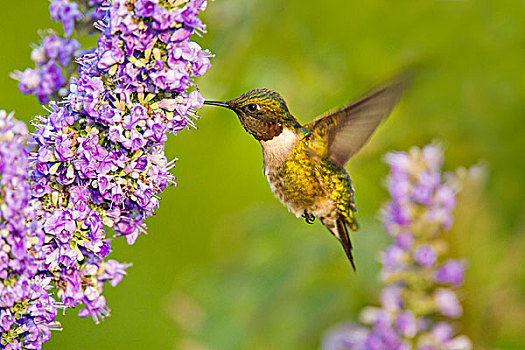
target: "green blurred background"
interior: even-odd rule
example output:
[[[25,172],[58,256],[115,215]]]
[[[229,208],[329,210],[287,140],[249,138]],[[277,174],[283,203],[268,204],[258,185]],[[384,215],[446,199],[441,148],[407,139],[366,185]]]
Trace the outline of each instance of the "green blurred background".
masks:
[[[414,66],[414,79],[401,104],[364,149],[347,165],[356,186],[361,231],[354,235],[358,273],[353,274],[339,245],[319,223],[308,225],[289,214],[273,196],[262,173],[260,145],[244,132],[233,113],[210,107],[200,111],[199,130],[186,130],[168,140],[167,156],[180,158],[175,169],[179,187],[166,189],[157,215],[148,220],[149,236],[141,236],[133,247],[116,240],[112,257],[134,265],[118,287],[107,287],[105,294],[113,315],[98,325],[76,316],[77,310],[68,310],[66,317],[59,316],[65,330],[53,333],[47,349],[317,349],[326,329],[337,323],[356,319],[362,305],[376,304],[381,285],[377,279],[379,251],[387,244],[377,214],[387,195],[383,182],[388,170],[381,160],[383,153],[441,140],[446,148],[446,168],[450,170],[484,161],[489,173],[482,186],[468,188],[460,198],[454,230],[449,234],[453,255],[470,259],[466,284],[461,294],[466,314],[456,323],[474,341],[476,349],[525,349],[525,214],[525,128],[525,1],[379,1],[232,0],[212,2],[202,18],[208,25],[208,34],[196,40],[215,54],[211,70],[197,82],[206,98],[230,99],[253,87],[266,87],[281,91],[298,121],[305,122],[327,110],[351,101],[375,84],[407,66]],[[0,108],[16,111],[17,117],[26,121],[44,112],[34,97],[21,95],[8,73],[30,66],[30,42],[38,42],[38,28],[59,28],[49,19],[46,0],[3,1],[3,23],[0,38]]]

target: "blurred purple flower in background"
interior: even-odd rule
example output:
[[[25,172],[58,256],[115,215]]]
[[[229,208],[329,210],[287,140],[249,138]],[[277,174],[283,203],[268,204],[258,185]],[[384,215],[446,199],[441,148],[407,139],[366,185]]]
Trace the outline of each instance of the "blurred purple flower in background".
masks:
[[[206,0],[174,2],[166,0],[150,1],[137,0],[85,1],[54,0],[50,6],[51,18],[62,21],[67,39],[53,34],[46,37],[32,55],[37,67],[16,74],[22,92],[35,94],[41,102],[56,98],[58,90],[68,91],[63,102],[50,102],[48,115],[35,117],[32,124],[37,128],[29,141],[29,157],[24,145],[27,141],[27,129],[23,123],[16,122],[4,112],[0,116],[2,215],[0,225],[0,308],[1,348],[38,348],[49,339],[49,330],[60,326],[54,321],[58,308],[66,308],[84,304],[78,316],[90,316],[96,321],[110,314],[102,291],[107,281],[114,287],[121,281],[129,265],[106,259],[112,247],[107,229],[115,230],[117,236],[125,236],[128,243],[133,244],[139,235],[146,232],[144,221],[159,205],[159,195],[167,186],[175,184],[175,178],[169,171],[175,164],[166,159],[163,148],[168,135],[193,125],[196,108],[201,108],[204,100],[193,82],[193,77],[203,75],[210,66],[209,53],[188,38],[194,31],[203,32],[205,28],[196,15],[206,7]],[[96,49],[87,51],[75,60],[78,65],[78,76],[70,75],[68,87],[64,89],[65,80],[61,67],[68,65],[79,46],[77,41],[68,38],[81,26],[98,19],[96,26],[101,32]]]
[[[460,186],[460,180],[452,174],[442,175],[443,152],[438,145],[428,145],[422,149],[414,148],[408,153],[399,152],[387,154],[386,161],[390,167],[390,176],[388,180],[388,188],[392,199],[386,205],[383,212],[383,224],[388,235],[393,238],[393,242],[382,254],[382,279],[386,285],[381,294],[381,307],[366,307],[361,314],[361,319],[368,327],[351,324],[339,326],[328,332],[321,347],[325,350],[348,349],[359,350],[400,349],[436,350],[441,349],[467,350],[473,347],[467,336],[456,335],[448,319],[460,317],[463,311],[455,290],[463,284],[465,262],[446,258],[447,248],[446,243],[440,236],[451,227],[456,192]]]

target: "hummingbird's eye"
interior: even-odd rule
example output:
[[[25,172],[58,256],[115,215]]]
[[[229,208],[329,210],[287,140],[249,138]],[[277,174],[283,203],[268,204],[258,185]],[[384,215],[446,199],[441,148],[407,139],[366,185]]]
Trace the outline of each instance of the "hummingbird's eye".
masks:
[[[249,104],[248,107],[247,107],[250,112],[254,112],[258,109],[258,105],[253,103],[251,104]]]

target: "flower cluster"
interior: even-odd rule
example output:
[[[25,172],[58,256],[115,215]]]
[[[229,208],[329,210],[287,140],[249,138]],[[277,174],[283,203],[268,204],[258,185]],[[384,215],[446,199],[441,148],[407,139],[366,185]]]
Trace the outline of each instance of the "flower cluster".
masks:
[[[41,44],[34,48],[31,54],[31,58],[36,68],[28,68],[22,72],[18,71],[12,74],[13,78],[19,81],[19,88],[22,93],[35,95],[41,103],[47,103],[52,99],[56,100],[67,95],[67,89],[63,89],[67,82],[69,76],[75,72],[74,58],[80,48],[80,43],[73,37],[73,30],[77,29],[76,36],[92,30],[94,22],[102,18],[104,11],[96,11],[103,0],[94,0],[74,2],[67,0],[53,0],[49,8],[52,19],[63,22],[64,37],[59,35],[50,30],[44,33]]]
[[[31,192],[27,179],[28,156],[23,144],[27,144],[28,132],[25,124],[16,120],[9,114],[2,110],[0,114],[0,276],[0,317],[1,349],[11,349],[26,348],[37,349],[49,339],[50,331],[59,325],[54,321],[59,305],[47,292],[51,287],[51,278],[38,272],[42,258],[41,248],[44,243],[44,235],[37,223],[35,213],[37,202],[31,201]]]
[[[33,196],[39,199],[38,217],[45,235],[45,243],[41,248],[45,261],[42,267],[52,276],[57,295],[64,307],[73,307],[81,303],[86,307],[80,311],[79,316],[91,316],[97,321],[109,313],[102,293],[105,282],[115,285],[123,278],[127,265],[106,259],[111,249],[107,229],[112,228],[118,236],[124,235],[129,244],[133,244],[139,234],[147,232],[143,221],[158,207],[160,194],[168,184],[175,184],[173,175],[168,172],[174,162],[168,162],[164,153],[164,145],[168,133],[175,133],[192,123],[190,117],[195,115],[194,109],[202,107],[203,99],[198,91],[185,92],[194,85],[191,78],[203,74],[210,65],[208,54],[188,38],[195,31],[203,31],[204,27],[196,15],[207,5],[203,0],[182,1],[156,0],[116,0],[102,4],[105,16],[96,26],[102,31],[96,49],[77,58],[80,76],[71,78],[68,95],[62,104],[50,103],[50,115],[34,118],[36,129],[33,135],[36,150],[30,157],[30,180]]]
[[[44,37],[40,45],[34,48],[31,54],[31,57],[35,64],[35,68],[28,68],[22,72],[15,72],[12,76],[19,81],[19,88],[22,93],[27,94],[33,94],[39,99],[40,103],[48,103],[51,97],[58,98],[60,89],[64,87],[66,80],[64,76],[63,70],[71,61],[76,50],[80,48],[80,44],[74,39],[69,39],[61,37],[55,34],[50,34]]]
[[[95,26],[102,32],[96,49],[88,51],[76,59],[79,66],[78,76],[70,79],[66,98],[59,104],[51,101],[48,115],[35,117],[33,123],[37,128],[28,142],[26,126],[15,121],[4,112],[0,112],[0,311],[1,349],[39,349],[49,338],[51,329],[58,329],[59,323],[54,321],[58,309],[85,305],[79,312],[80,317],[91,316],[96,321],[109,314],[102,291],[107,281],[114,287],[121,281],[129,265],[106,259],[112,248],[108,228],[125,237],[128,243],[133,244],[139,234],[147,232],[144,221],[159,205],[159,194],[176,179],[169,171],[174,162],[168,162],[164,153],[164,145],[168,133],[175,133],[192,124],[196,108],[202,107],[203,98],[194,87],[193,77],[202,75],[210,67],[209,54],[189,39],[193,32],[202,33],[205,28],[197,16],[206,6],[205,0],[142,0],[84,1],[54,0],[50,7],[53,18],[63,22],[65,34],[69,37],[78,25],[86,22],[86,7],[101,7],[88,16],[88,21],[102,17]],[[72,39],[51,35],[44,39],[41,47],[35,49],[32,56],[38,68],[24,72],[26,92],[37,93],[41,100],[46,100],[65,83],[60,66],[67,65],[79,44]],[[28,143],[32,152],[28,155],[23,145]],[[42,76],[43,66],[50,70]]]
[[[449,320],[458,318],[463,312],[455,291],[464,282],[464,261],[446,259],[447,245],[440,235],[451,228],[453,219],[452,212],[455,206],[455,197],[458,186],[458,180],[450,174],[444,182],[441,172],[443,153],[437,145],[429,145],[421,149],[414,148],[408,153],[390,153],[385,158],[391,169],[388,187],[392,199],[386,206],[383,213],[383,221],[386,232],[393,238],[393,244],[386,248],[382,254],[382,278],[386,285],[381,294],[381,308],[366,307],[361,314],[362,321],[371,326],[368,328],[352,324],[339,327],[330,332],[324,343],[324,350],[345,349],[374,350],[385,349],[411,349],[426,350],[449,349],[468,349],[472,347],[470,340],[465,336],[455,334]]]

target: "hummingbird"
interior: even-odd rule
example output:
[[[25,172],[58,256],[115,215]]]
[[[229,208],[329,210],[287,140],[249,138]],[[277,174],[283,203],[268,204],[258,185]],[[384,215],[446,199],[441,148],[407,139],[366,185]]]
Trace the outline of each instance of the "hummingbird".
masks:
[[[244,129],[261,144],[263,156],[263,171],[274,194],[296,217],[302,217],[311,225],[316,217],[341,244],[354,270],[356,269],[353,256],[349,230],[355,231],[359,228],[356,217],[357,209],[354,196],[355,191],[350,176],[344,167],[350,158],[364,146],[380,123],[391,113],[401,96],[405,79],[397,78],[370,93],[365,97],[340,109],[324,114],[306,125],[301,125],[290,112],[284,98],[277,92],[266,88],[253,89],[232,100],[223,102],[206,100],[203,104],[225,107],[236,113]]]

